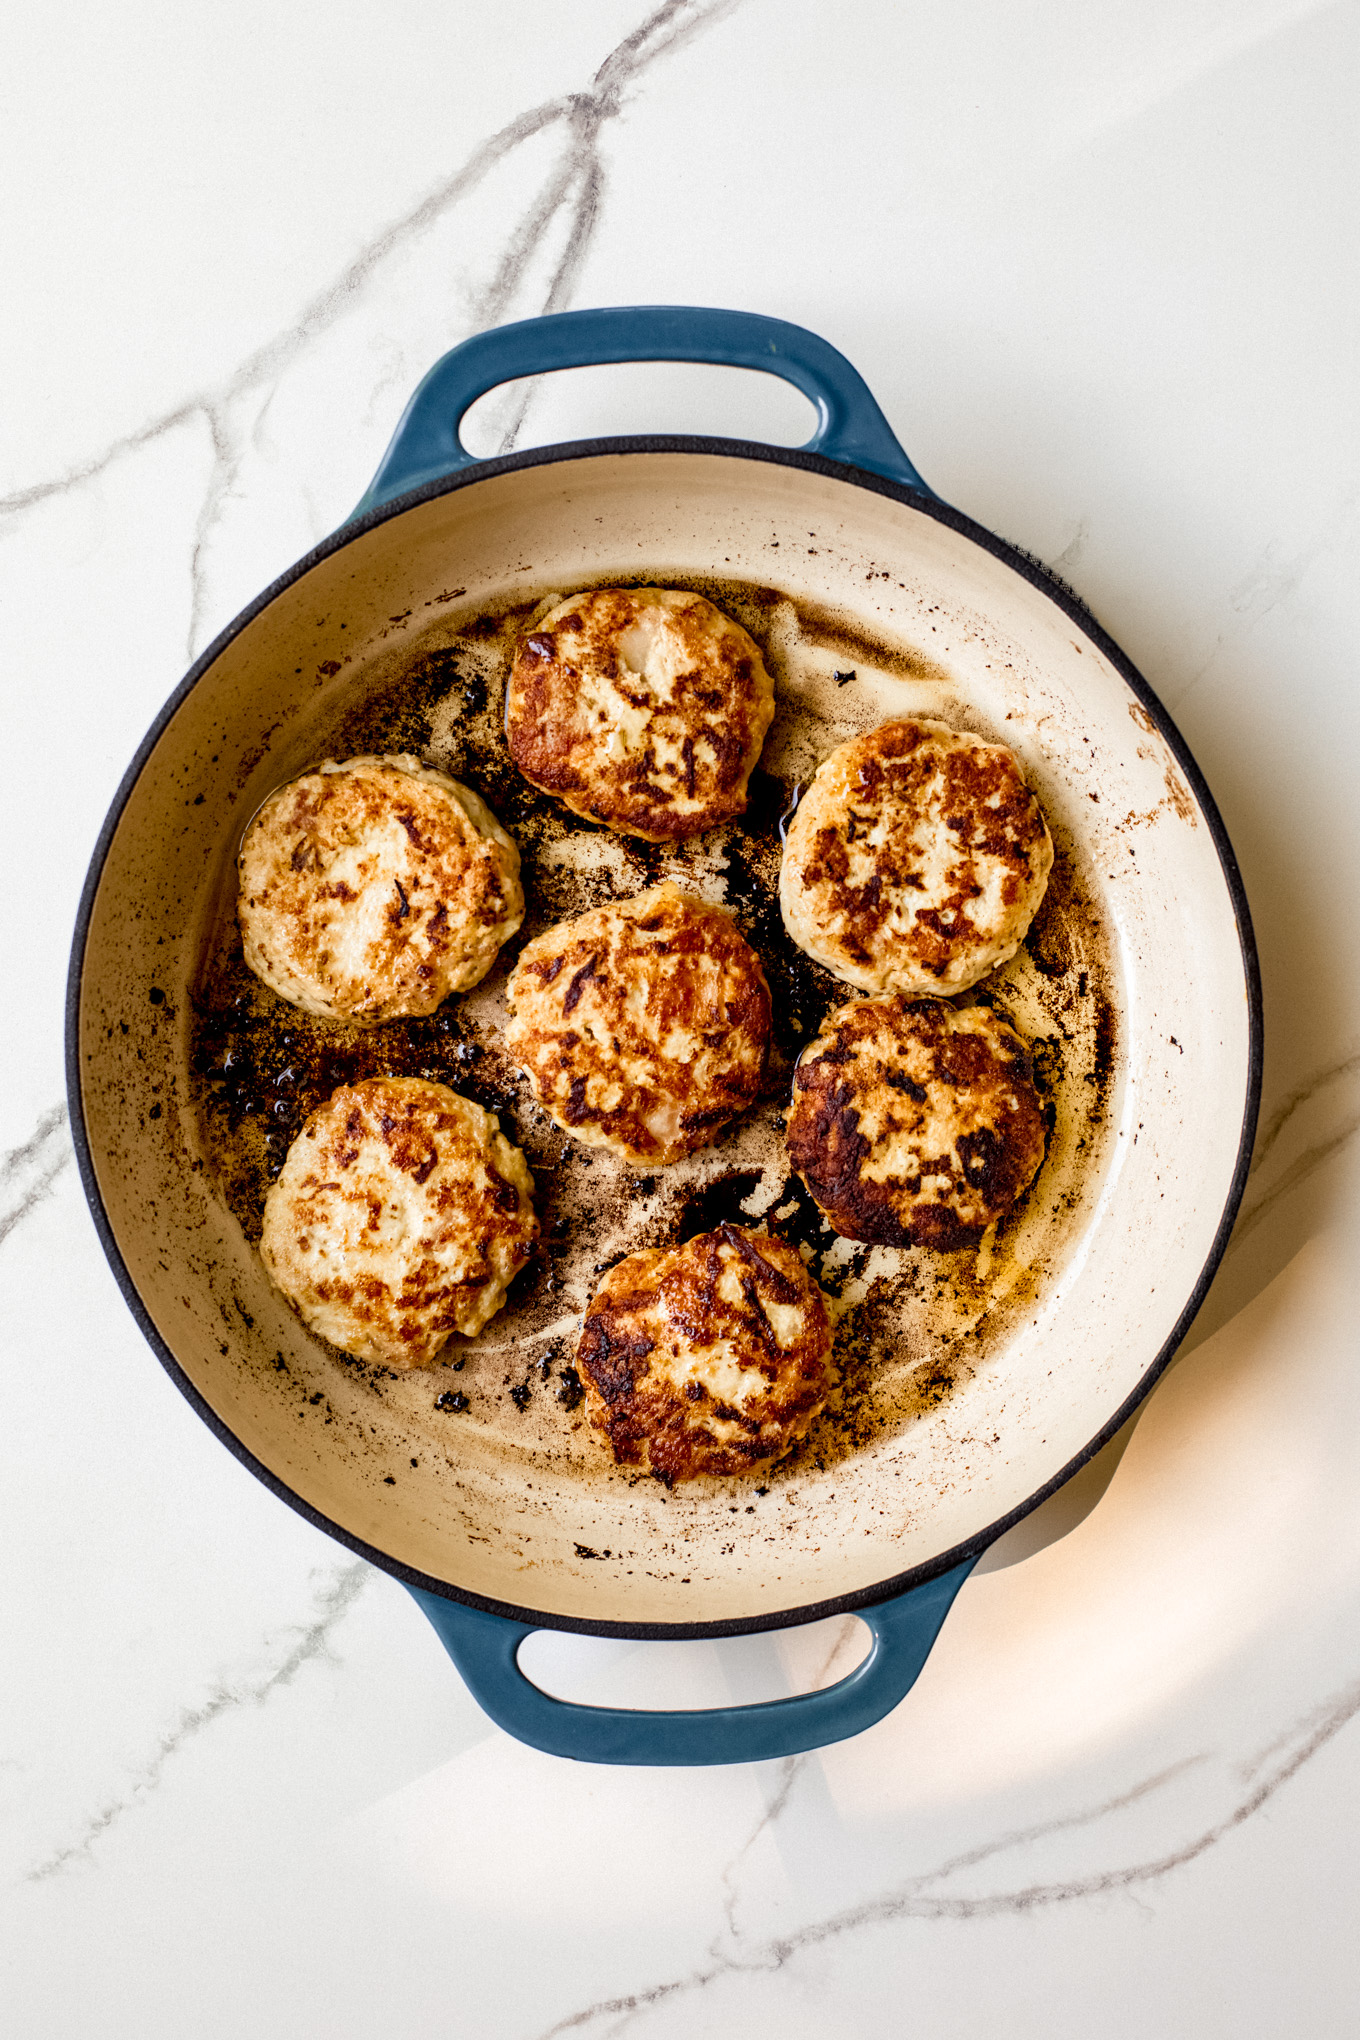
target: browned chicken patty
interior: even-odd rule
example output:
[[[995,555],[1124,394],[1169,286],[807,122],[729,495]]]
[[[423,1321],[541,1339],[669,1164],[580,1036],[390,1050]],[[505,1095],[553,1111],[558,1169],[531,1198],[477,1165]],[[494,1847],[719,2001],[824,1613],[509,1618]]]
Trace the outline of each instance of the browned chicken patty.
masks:
[[[240,850],[238,914],[247,964],[275,993],[311,1013],[365,1025],[432,1012],[446,996],[479,983],[524,917],[518,849],[478,794],[408,754],[330,762],[273,792],[253,818]]]
[[[642,1251],[624,1258],[602,1278],[587,1312],[576,1358],[591,1423],[609,1443],[617,1463],[649,1470],[668,1484],[702,1475],[733,1476],[770,1464],[806,1432],[832,1389],[832,1330],[825,1299],[792,1245],[726,1223],[674,1249]]]
[[[976,1244],[983,1231],[1009,1211],[1037,1173],[1045,1152],[1045,1119],[1024,1040],[986,1004],[957,1009],[943,1002],[882,997],[853,1001],[830,1014],[797,1066],[786,1138],[791,1163],[836,1231],[845,1238],[895,1247],[914,1245],[946,1250]]]
[[[582,816],[654,842],[687,838],[731,820],[746,809],[747,785],[773,715],[773,685],[756,645],[746,632],[699,594],[655,588],[596,590],[569,597],[534,624],[520,643],[508,686],[506,724],[510,753],[525,778]]]
[[[820,766],[788,826],[780,876],[780,907],[791,939],[838,977],[867,992],[895,991],[911,997],[948,995],[966,989],[1016,952],[1043,897],[1054,853],[1044,817],[1010,750],[937,722],[899,719],[842,744]]]
[[[632,899],[593,909],[538,936],[523,949],[508,985],[511,1017],[505,1035],[508,1052],[529,1077],[539,1103],[562,1128],[588,1145],[611,1149],[639,1169],[670,1163],[706,1145],[718,1128],[750,1105],[759,1094],[770,1032],[771,1003],[761,963],[728,914],[663,883]]]
[[[453,1332],[477,1334],[501,1306],[508,1286],[530,1257],[538,1235],[531,1176],[521,1152],[504,1138],[493,1115],[441,1084],[414,1078],[376,1077],[338,1090],[304,1125],[266,1199],[260,1253],[270,1277],[311,1328],[347,1353],[398,1370],[431,1364]]]

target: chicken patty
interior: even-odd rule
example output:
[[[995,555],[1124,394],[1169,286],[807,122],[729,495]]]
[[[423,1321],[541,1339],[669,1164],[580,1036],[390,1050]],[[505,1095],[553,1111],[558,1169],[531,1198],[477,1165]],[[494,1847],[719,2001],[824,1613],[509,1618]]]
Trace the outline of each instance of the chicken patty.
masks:
[[[510,753],[524,777],[578,814],[651,841],[688,838],[733,819],[745,810],[748,782],[773,715],[773,685],[758,647],[745,631],[699,594],[657,588],[595,590],[567,598],[536,623],[520,642],[507,692],[506,727]]]
[[[610,1149],[640,1169],[673,1162],[705,1145],[719,1127],[749,1106],[759,1094],[770,1033],[771,999],[760,961],[726,911],[685,895],[669,880],[628,901],[601,906],[547,930],[524,947],[509,983],[510,1018],[505,1037],[508,1052],[529,1077],[536,1098],[557,1124],[588,1145]]]
[[[845,1238],[895,1247],[914,1245],[946,1250],[976,1244],[983,1231],[1009,1211],[1038,1171],[1045,1152],[1045,1120],[1025,1042],[1000,1015],[984,1004],[958,1009],[939,1001],[910,1002],[893,996],[853,1001],[830,1014],[798,1064],[786,1133],[789,1160],[836,1231]]]
[[[898,720],[842,744],[820,766],[788,826],[780,876],[780,905],[787,932],[802,949],[838,977],[866,992],[894,991],[909,997],[942,996],[965,990],[1016,952],[1043,897],[1054,853],[1042,812],[1010,750],[934,721]]]
[[[271,1279],[312,1329],[348,1354],[398,1370],[432,1363],[452,1333],[477,1334],[501,1306],[508,1286],[530,1257],[539,1231],[532,1202],[534,1184],[521,1152],[502,1136],[495,1116],[441,1084],[414,1078],[375,1077],[340,1089],[305,1123],[266,1198],[260,1254]]]
[[[601,1280],[588,1309],[576,1356],[591,1423],[608,1442],[618,1464],[646,1469],[669,1484],[699,1475],[738,1475],[771,1463],[806,1432],[833,1387],[831,1325],[826,1302],[794,1247],[745,1228],[725,1224],[674,1249],[635,1252],[615,1265]]]
[[[279,996],[313,1014],[370,1026],[400,1016],[429,1014],[450,994],[478,984],[524,916],[518,848],[480,797],[462,784],[404,754],[328,762],[272,793],[249,824],[240,852],[238,913],[247,965]]]

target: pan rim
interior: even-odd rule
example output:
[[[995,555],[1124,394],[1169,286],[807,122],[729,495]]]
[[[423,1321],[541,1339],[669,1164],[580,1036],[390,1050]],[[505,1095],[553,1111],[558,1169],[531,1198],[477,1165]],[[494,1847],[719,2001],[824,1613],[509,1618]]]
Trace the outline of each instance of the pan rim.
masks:
[[[214,638],[160,708],[120,781],[91,853],[74,927],[65,1001],[65,1065],[70,1125],[80,1178],[98,1238],[132,1318],[175,1385],[221,1443],[280,1500],[319,1530],[405,1585],[524,1626],[621,1639],[679,1641],[761,1633],[810,1623],[877,1605],[975,1559],[1080,1471],[1126,1423],[1170,1364],[1204,1300],[1225,1251],[1243,1197],[1259,1111],[1263,1064],[1263,1009],[1257,945],[1240,870],[1217,805],[1184,738],[1154,690],[1076,594],[1037,560],[939,499],[867,470],[799,449],[700,435],[629,435],[570,441],[490,459],[418,486],[344,524],[277,577]],[[183,703],[230,643],[290,587],[354,539],[422,504],[501,474],[578,460],[649,453],[675,453],[786,465],[888,497],[952,529],[991,555],[1052,601],[1119,674],[1175,756],[1210,833],[1238,931],[1248,1012],[1247,1077],[1235,1167],[1208,1254],[1172,1330],[1133,1389],[1086,1445],[1035,1492],[970,1537],[931,1559],[874,1584],[812,1603],[719,1620],[663,1623],[607,1621],[521,1607],[465,1590],[397,1560],[311,1505],[243,1444],[189,1378],[152,1320],[121,1253],[100,1192],[84,1115],[80,1068],[80,1006],[87,938],[106,861],[124,810],[159,739]]]

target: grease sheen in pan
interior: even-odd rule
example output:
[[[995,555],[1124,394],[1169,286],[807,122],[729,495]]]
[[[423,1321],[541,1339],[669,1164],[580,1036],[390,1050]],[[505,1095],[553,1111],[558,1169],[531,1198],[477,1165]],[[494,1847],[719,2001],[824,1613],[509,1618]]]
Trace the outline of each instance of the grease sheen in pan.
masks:
[[[1018,952],[988,982],[1029,1043],[1051,1131],[1042,1175],[979,1253],[880,1248],[837,1238],[790,1164],[783,1131],[795,1063],[845,988],[790,941],[779,912],[780,822],[795,789],[836,746],[904,712],[977,728],[948,673],[889,645],[877,663],[824,619],[762,589],[705,583],[704,590],[755,637],[776,683],[775,714],[745,816],[697,841],[663,846],[599,830],[525,782],[507,755],[503,732],[504,687],[533,598],[429,632],[424,643],[374,662],[362,695],[307,740],[335,755],[404,750],[469,785],[490,805],[520,846],[527,906],[524,927],[480,986],[432,1014],[370,1031],[296,1014],[248,977],[224,915],[205,962],[193,1054],[205,1142],[217,1179],[249,1238],[258,1238],[262,1200],[297,1125],[334,1086],[377,1073],[431,1077],[491,1109],[533,1174],[543,1244],[479,1339],[451,1339],[443,1363],[414,1386],[343,1364],[356,1417],[366,1405],[383,1436],[396,1424],[413,1449],[505,1460],[537,1483],[638,1479],[591,1446],[573,1354],[581,1317],[604,1269],[628,1252],[671,1247],[726,1220],[797,1246],[835,1316],[837,1385],[807,1434],[767,1475],[782,1490],[805,1469],[834,1467],[962,1392],[1062,1268],[1098,1196],[1109,1146],[1118,1003],[1107,934],[1079,856],[1054,815],[1055,862],[1044,903]],[[699,1151],[654,1171],[582,1144],[544,1118],[505,1044],[508,978],[520,949],[554,925],[668,882],[729,912],[761,961],[772,999],[769,1059],[753,1102]],[[457,1425],[434,1407],[437,1391],[458,1404]]]

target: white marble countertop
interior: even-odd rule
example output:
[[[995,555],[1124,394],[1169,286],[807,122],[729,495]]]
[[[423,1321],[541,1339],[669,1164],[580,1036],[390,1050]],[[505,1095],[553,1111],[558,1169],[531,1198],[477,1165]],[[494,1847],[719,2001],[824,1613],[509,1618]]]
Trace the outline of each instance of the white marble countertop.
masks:
[[[819,6],[808,0],[618,0],[218,8],[133,0],[116,9],[34,10],[11,28],[5,92],[3,579],[5,1082],[0,1089],[3,1597],[0,1757],[6,2029],[34,2040],[272,2036],[858,2036],[1338,2037],[1355,2031],[1360,1839],[1360,1383],[1355,1245],[1360,1127],[1357,473],[1357,7],[1282,0]],[[118,1296],[75,1180],[62,1103],[62,987],[75,902],[96,832],[128,757],[185,666],[250,597],[353,507],[418,376],[468,332],[549,307],[651,301],[747,306],[810,325],[856,362],[926,478],[948,499],[1062,571],[1158,690],[1197,754],[1235,842],[1257,923],[1268,1017],[1263,1133],[1236,1238],[1184,1352],[1129,1432],[992,1554],[965,1588],[915,1691],[879,1728],[788,1763],[705,1771],[606,1770],[543,1758],[490,1728],[401,1587],[311,1530],[220,1447],[154,1361]],[[812,1679],[855,1627],[667,1647],[551,1637],[533,1645],[540,1674],[576,1696],[707,1704]],[[724,371],[628,369],[569,377],[531,396],[518,442],[651,427],[794,438],[799,400]],[[506,398],[479,425],[486,451],[516,422]]]

